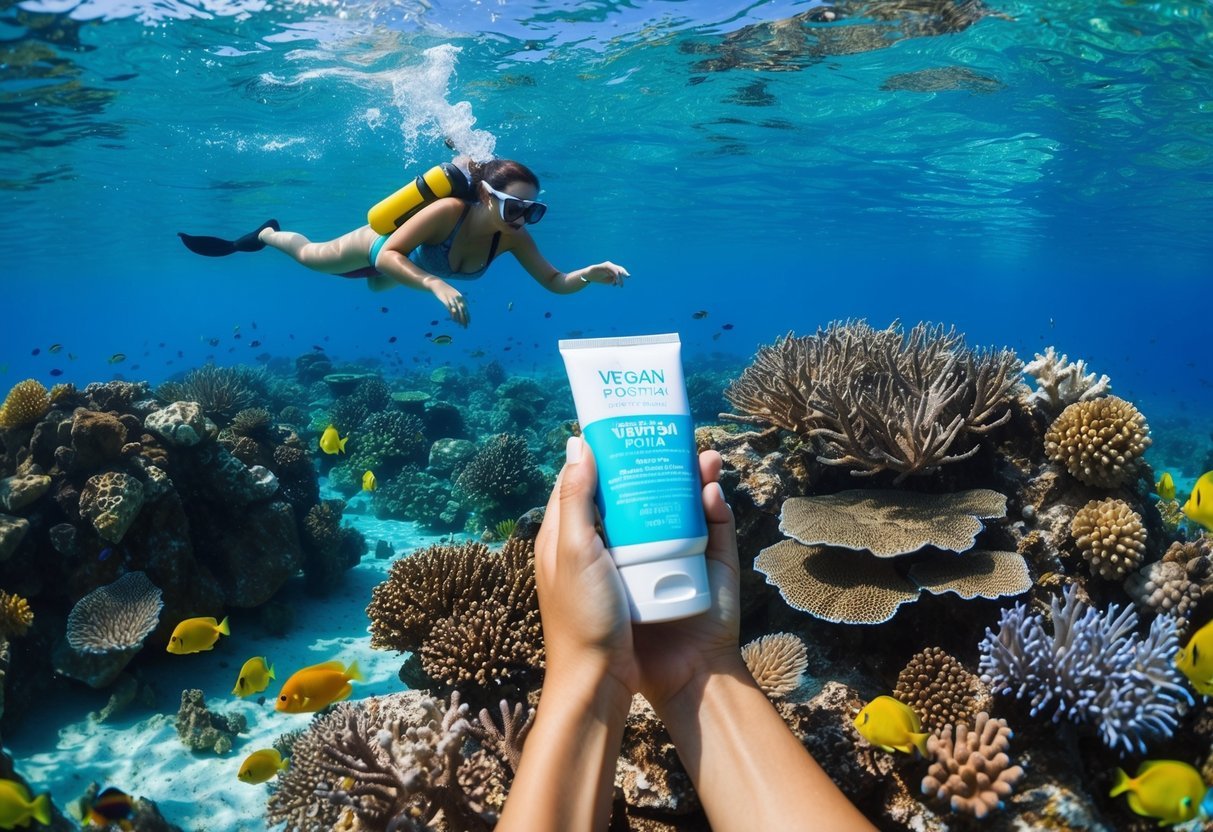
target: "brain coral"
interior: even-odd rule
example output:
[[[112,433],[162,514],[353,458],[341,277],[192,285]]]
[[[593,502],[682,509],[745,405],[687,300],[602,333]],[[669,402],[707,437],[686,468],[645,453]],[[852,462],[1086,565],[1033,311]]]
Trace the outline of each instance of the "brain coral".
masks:
[[[157,625],[162,606],[160,589],[153,584],[142,571],[125,574],[111,584],[97,588],[80,599],[69,614],[66,629],[67,642],[75,650],[82,653],[102,653],[138,650],[147,636]]]
[[[1119,487],[1134,478],[1139,472],[1138,461],[1151,442],[1145,417],[1130,403],[1115,396],[1077,402],[1066,407],[1045,434],[1045,451],[1051,460],[1066,467],[1070,474],[1087,485],[1109,489]]]
[[[895,698],[907,704],[920,718],[928,730],[936,731],[948,725],[957,725],[970,722],[978,712],[990,709],[991,693],[977,675],[970,672],[954,657],[938,647],[929,647],[915,654],[900,673],[894,691]]]
[[[27,379],[16,384],[9,392],[4,402],[0,407],[0,428],[11,428],[27,426],[35,423],[48,413],[50,408],[50,398],[47,388],[35,379]]]
[[[797,688],[801,676],[808,667],[806,646],[800,638],[790,633],[776,633],[763,636],[745,645],[741,651],[742,657],[755,681],[768,696],[775,698],[785,696]]]
[[[928,738],[927,747],[934,760],[922,782],[922,793],[946,800],[953,812],[968,814],[980,819],[1001,806],[1003,798],[1009,795],[1024,772],[1020,766],[1012,766],[1007,752],[1012,733],[1003,719],[991,719],[985,711],[977,714],[973,728],[962,722]]]
[[[1141,563],[1146,549],[1146,533],[1141,516],[1122,500],[1109,498],[1101,501],[1091,501],[1076,513],[1071,523],[1071,533],[1092,571],[1109,580],[1119,580]]]
[[[143,504],[144,490],[140,481],[129,475],[119,472],[108,472],[89,477],[80,493],[80,513],[92,522],[98,534],[107,541],[115,543],[120,541],[138,514]]]

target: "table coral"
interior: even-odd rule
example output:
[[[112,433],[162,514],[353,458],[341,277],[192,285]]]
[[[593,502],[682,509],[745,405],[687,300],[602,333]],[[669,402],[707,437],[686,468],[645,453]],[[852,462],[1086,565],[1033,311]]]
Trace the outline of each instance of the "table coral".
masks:
[[[0,408],[0,428],[13,428],[31,426],[45,416],[50,411],[50,399],[48,389],[35,379],[27,379],[16,384],[9,392]]]
[[[1130,403],[1113,395],[1088,401],[1080,401],[1065,408],[1045,433],[1045,451],[1050,460],[1064,466],[1075,479],[1094,487],[1113,489],[1125,484],[1140,473],[1139,462],[1146,448],[1151,444],[1148,425],[1144,416]]]
[[[1011,732],[1004,720],[991,718],[984,711],[977,714],[973,728],[963,722],[930,736],[927,741],[928,753],[935,758],[922,782],[922,792],[948,802],[953,812],[968,814],[981,820],[1000,806],[1024,773],[1022,767],[1011,764],[1008,754]]]
[[[97,588],[80,598],[69,613],[66,624],[66,643],[71,652],[56,651],[55,664],[60,672],[83,681],[94,687],[104,687],[114,680],[141,649],[145,640],[158,625],[162,608],[161,591],[142,571],[126,573],[112,583]]]

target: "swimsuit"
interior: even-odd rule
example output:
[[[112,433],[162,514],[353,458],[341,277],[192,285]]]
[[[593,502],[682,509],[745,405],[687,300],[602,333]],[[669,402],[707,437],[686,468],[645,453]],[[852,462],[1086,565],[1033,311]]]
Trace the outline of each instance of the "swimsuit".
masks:
[[[451,269],[449,255],[455,238],[470,209],[471,205],[466,203],[459,219],[448,236],[442,243],[435,245],[423,243],[410,252],[409,259],[420,268],[440,278],[476,279],[484,273],[494,258],[500,241],[501,232],[496,232],[493,237],[488,257],[484,266],[473,272],[458,272]],[[368,254],[368,266],[340,275],[355,278],[371,277],[381,274],[374,265],[380,252],[390,235],[380,235],[372,242]]]

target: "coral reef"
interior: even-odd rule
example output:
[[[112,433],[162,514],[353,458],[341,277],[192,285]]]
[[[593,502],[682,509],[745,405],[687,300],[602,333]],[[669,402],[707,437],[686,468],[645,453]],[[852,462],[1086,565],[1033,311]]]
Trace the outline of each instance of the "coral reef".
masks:
[[[375,587],[368,610],[373,647],[418,653],[425,673],[449,685],[475,684],[481,688],[509,683],[525,687],[535,681],[543,665],[542,636],[534,578],[533,541],[511,538],[500,551],[492,551],[482,543],[466,543],[459,546],[432,546],[394,562],[387,580]]]
[[[211,712],[206,705],[203,691],[196,689],[182,690],[180,707],[175,722],[178,735],[183,744],[192,751],[209,751],[222,756],[230,751],[237,736],[247,730],[246,718],[240,714],[222,715]]]
[[[97,588],[77,601],[67,619],[65,641],[71,652],[56,650],[56,664],[59,671],[96,687],[104,687],[120,674],[158,624],[163,605],[161,590],[154,585],[142,571],[125,574],[110,584]]]
[[[967,350],[960,335],[941,326],[917,325],[905,337],[897,324],[879,332],[861,321],[833,324],[811,336],[793,338],[791,334],[760,350],[753,363],[724,394],[742,415],[722,414],[722,418],[753,424],[772,425],[795,432],[807,442],[816,443],[818,462],[849,468],[858,477],[894,470],[897,482],[910,475],[932,473],[941,466],[969,458],[979,450],[977,439],[1009,419],[1009,403],[1021,365],[1010,351],[981,352]]]
[[[257,402],[266,399],[269,379],[264,370],[240,366],[230,367],[220,367],[213,364],[208,364],[190,371],[181,382],[174,381],[166,382],[156,389],[156,397],[163,402],[196,402],[207,415],[221,426],[229,424],[239,411],[256,406]]]
[[[1037,389],[1027,397],[1030,402],[1037,403],[1050,412],[1055,413],[1076,402],[1094,399],[1108,394],[1111,389],[1110,380],[1107,375],[1097,376],[1093,373],[1086,373],[1086,364],[1082,359],[1071,363],[1065,354],[1060,354],[1050,345],[1043,354],[1037,353],[1032,361],[1025,364],[1022,372],[1035,380]]]
[[[938,647],[930,647],[914,654],[899,675],[894,690],[894,697],[909,706],[919,718],[928,731],[938,731],[949,725],[958,725],[971,722],[979,712],[991,710],[991,693],[978,676],[970,672],[954,657]]]
[[[309,590],[318,594],[326,594],[334,589],[342,573],[356,564],[366,551],[366,542],[362,534],[356,530],[341,524],[345,504],[339,500],[326,500],[310,508],[303,522],[302,538],[304,553],[302,567]]]
[[[1147,565],[1128,577],[1124,588],[1136,602],[1155,611],[1173,616],[1180,633],[1187,631],[1190,615],[1198,602],[1213,591],[1213,543],[1207,536],[1191,542],[1176,541],[1172,543],[1159,561]]]
[[[922,782],[922,793],[947,802],[953,812],[967,814],[981,819],[1002,806],[1004,800],[1024,774],[1022,767],[1011,764],[1008,754],[1011,732],[1004,719],[991,719],[984,710],[976,715],[973,727],[964,722],[955,723],[927,739],[927,752],[935,758]]]
[[[1107,580],[1119,580],[1140,565],[1146,550],[1146,533],[1141,516],[1122,500],[1109,498],[1099,501],[1091,501],[1076,513],[1071,524],[1071,532],[1078,547],[1094,573]]]
[[[137,478],[121,472],[107,472],[89,478],[80,493],[79,510],[81,515],[91,521],[98,535],[109,542],[116,543],[121,540],[139,513],[144,501],[144,487]]]
[[[0,638],[6,641],[14,637],[24,636],[33,622],[34,616],[27,599],[21,596],[0,590]]]
[[[545,502],[548,484],[523,438],[509,434],[498,434],[488,439],[476,455],[462,470],[455,482],[454,496],[472,510],[473,516],[468,525],[477,533],[503,520],[518,516],[531,507]]]
[[[49,393],[45,386],[33,379],[27,379],[16,384],[9,392],[0,408],[0,428],[18,428],[33,425],[45,416],[51,405]]]
[[[1080,401],[1066,407],[1052,424],[1045,435],[1045,450],[1049,459],[1064,466],[1074,478],[1087,485],[1108,489],[1120,487],[1138,476],[1140,472],[1140,458],[1150,444],[1149,429],[1144,417],[1131,403],[1113,396],[1085,401]]]
[[[798,687],[801,677],[808,665],[806,646],[799,637],[788,633],[776,633],[763,636],[744,645],[741,650],[741,655],[756,683],[770,698],[779,698],[791,693]]]
[[[1103,614],[1082,600],[1072,585],[1063,591],[1062,600],[1051,599],[1053,634],[1046,633],[1043,617],[1022,604],[1003,610],[997,634],[988,629],[980,645],[980,677],[999,694],[1028,699],[1032,716],[1051,712],[1055,722],[1064,717],[1081,726],[1094,728],[1107,747],[1144,755],[1149,741],[1171,736],[1180,717],[1193,702],[1174,663],[1178,645],[1174,620],[1168,616],[1157,616],[1144,639],[1136,635],[1137,615],[1131,604],[1122,611],[1114,604]]]

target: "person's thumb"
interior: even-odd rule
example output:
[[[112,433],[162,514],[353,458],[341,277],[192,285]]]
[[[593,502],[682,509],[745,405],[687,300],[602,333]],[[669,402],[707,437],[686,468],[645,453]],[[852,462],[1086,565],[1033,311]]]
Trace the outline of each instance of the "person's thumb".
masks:
[[[589,541],[596,535],[595,529],[596,513],[594,499],[597,487],[596,464],[588,444],[580,437],[575,436],[568,439],[566,445],[566,463],[560,475],[560,501],[559,543],[561,551],[579,551],[584,549]]]

